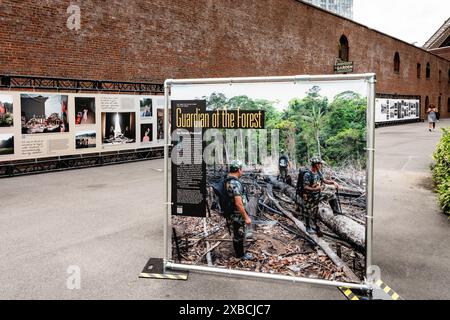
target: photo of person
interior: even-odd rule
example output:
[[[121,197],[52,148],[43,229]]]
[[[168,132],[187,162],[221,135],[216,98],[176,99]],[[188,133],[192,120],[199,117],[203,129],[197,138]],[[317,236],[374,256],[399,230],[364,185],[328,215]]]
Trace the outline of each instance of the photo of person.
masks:
[[[214,154],[223,157],[222,161],[205,163],[204,175],[206,182],[204,198],[207,204],[202,216],[186,215],[175,202],[171,217],[172,241],[172,259],[178,263],[189,265],[204,265],[226,269],[354,283],[362,282],[366,273],[366,251],[367,181],[366,134],[367,88],[361,80],[356,83],[304,83],[293,86],[277,83],[250,85],[243,84],[223,85],[187,85],[172,91],[172,101],[205,100],[207,111],[256,110],[264,111],[264,122],[268,137],[262,148],[266,151],[269,144],[276,152],[250,162],[249,157],[253,152],[249,146],[252,129],[222,129],[222,142],[215,146]],[[183,139],[177,135],[171,159],[196,157],[188,149],[183,150]],[[196,242],[183,239],[196,239],[202,233],[214,233],[214,241],[201,240]],[[180,189],[172,191],[172,195],[185,190],[180,178]],[[183,170],[184,163],[173,163],[177,170]],[[276,133],[277,139],[269,141],[272,133]],[[163,122],[158,112],[158,127]],[[290,123],[280,129],[279,123]],[[356,233],[349,234],[347,227]],[[208,149],[210,145],[203,148],[201,153]]]
[[[21,94],[21,116],[22,134],[58,133],[69,132],[68,113],[68,95],[36,94]]]
[[[153,124],[141,124],[141,143],[149,143],[153,141]]]
[[[163,140],[164,138],[164,109],[157,109],[157,139],[159,140]]]
[[[0,94],[0,127],[11,127],[14,125],[13,120],[13,96],[9,95]]]
[[[7,155],[14,154],[14,136],[11,134],[0,134],[0,155]]]
[[[135,113],[125,112],[116,112],[112,113],[101,113],[102,125],[102,143],[105,145],[116,145],[134,143],[136,142],[136,118],[135,120],[136,114]]]
[[[95,130],[89,130],[91,131],[86,131],[78,132],[77,131],[75,140],[76,142],[76,149],[91,148],[95,148],[96,146],[96,134]]]
[[[90,124],[94,124],[96,123],[95,114],[95,98],[75,97],[75,124],[78,125]]]
[[[153,116],[153,103],[151,98],[141,98],[140,101],[140,117],[143,118],[148,118]]]

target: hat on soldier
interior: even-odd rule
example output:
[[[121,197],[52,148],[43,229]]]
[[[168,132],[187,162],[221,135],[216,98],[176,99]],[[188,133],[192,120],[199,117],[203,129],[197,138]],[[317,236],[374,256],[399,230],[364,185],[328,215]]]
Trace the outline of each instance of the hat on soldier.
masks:
[[[311,165],[320,164],[324,163],[323,162],[323,160],[319,157],[312,157],[310,160]]]
[[[233,160],[230,164],[229,167],[229,171],[232,173],[238,172],[238,171],[243,168],[241,167],[243,166],[241,161],[237,160]]]

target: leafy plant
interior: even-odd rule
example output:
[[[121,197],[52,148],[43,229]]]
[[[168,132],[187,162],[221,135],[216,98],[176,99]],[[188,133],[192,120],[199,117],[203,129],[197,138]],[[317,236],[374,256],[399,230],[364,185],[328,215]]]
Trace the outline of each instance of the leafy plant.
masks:
[[[433,179],[435,183],[438,196],[439,202],[445,214],[450,215],[450,130],[448,127],[447,129],[443,129],[444,133],[442,138],[434,154],[434,158],[436,163],[433,169]]]
[[[13,114],[11,113],[6,113],[4,116],[0,116],[0,127],[8,127],[13,126]]]

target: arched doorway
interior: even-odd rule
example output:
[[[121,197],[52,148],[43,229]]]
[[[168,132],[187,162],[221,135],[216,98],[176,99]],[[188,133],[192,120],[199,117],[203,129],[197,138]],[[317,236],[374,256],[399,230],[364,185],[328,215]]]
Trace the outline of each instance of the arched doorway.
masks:
[[[339,41],[339,56],[340,60],[345,61],[349,61],[349,43],[347,37],[344,35],[342,35]]]

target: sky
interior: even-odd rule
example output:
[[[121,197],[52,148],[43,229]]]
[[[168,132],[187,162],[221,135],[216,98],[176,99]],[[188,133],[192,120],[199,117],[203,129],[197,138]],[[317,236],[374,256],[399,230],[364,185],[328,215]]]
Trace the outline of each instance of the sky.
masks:
[[[326,82],[299,82],[295,84],[293,82],[287,83],[269,83],[247,84],[214,84],[192,85],[173,85],[171,92],[171,100],[198,100],[205,96],[209,96],[213,93],[223,93],[228,99],[234,96],[245,95],[253,99],[262,99],[274,102],[274,106],[281,110],[285,109],[288,105],[289,101],[296,97],[300,99],[306,96],[307,91],[316,85],[320,87],[320,94],[327,97],[331,102],[336,95],[345,91],[352,91],[358,93],[363,96],[367,96],[367,83],[363,80],[351,80],[353,81],[335,82],[330,81]]]
[[[416,45],[421,46],[439,29],[450,16],[450,0],[354,0],[354,20],[367,26],[412,44],[416,41]]]
[[[61,96],[59,95],[49,95],[49,99],[45,102],[45,107],[46,117],[48,117],[52,114],[54,113],[61,114]]]
[[[13,97],[12,95],[8,95],[0,94],[0,103],[13,103]]]

